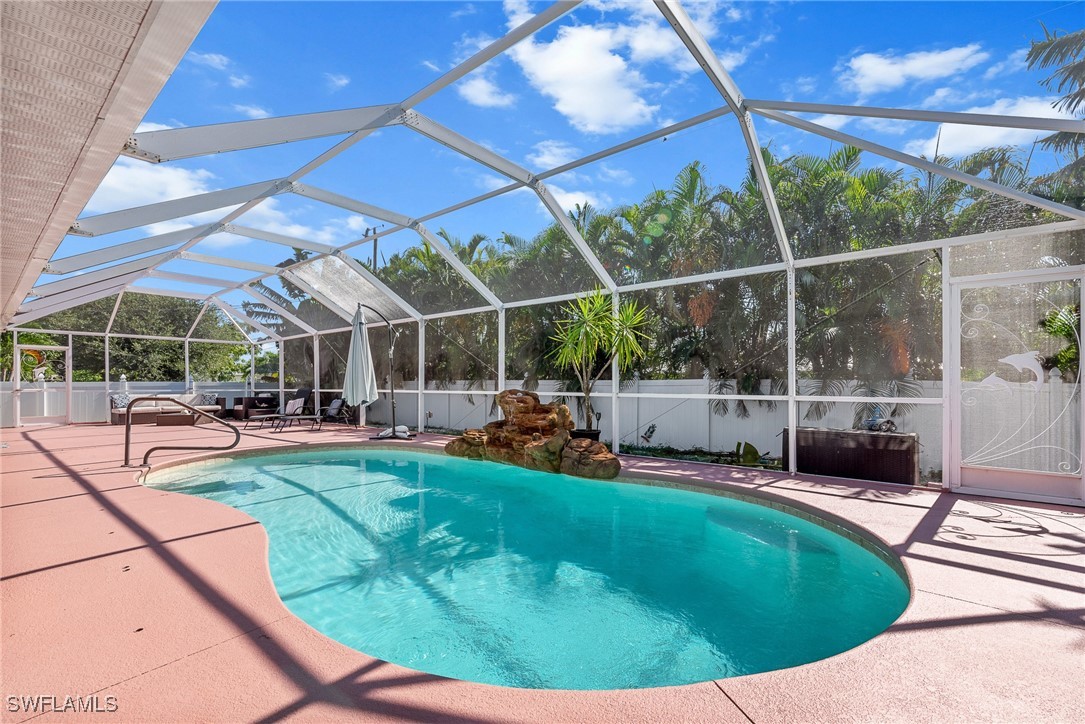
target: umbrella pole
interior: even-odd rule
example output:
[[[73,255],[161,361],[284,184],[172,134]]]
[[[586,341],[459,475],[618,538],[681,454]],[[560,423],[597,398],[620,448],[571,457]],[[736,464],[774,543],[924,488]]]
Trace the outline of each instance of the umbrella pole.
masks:
[[[387,328],[389,344],[389,350],[388,354],[389,364],[389,380],[391,415],[391,422],[390,435],[383,437],[378,436],[370,439],[381,439],[396,438],[400,436],[397,431],[396,408],[396,403],[394,393],[394,368],[393,364],[394,346],[393,328],[391,322],[378,310],[368,305],[359,302],[358,305],[373,312],[385,322]],[[410,439],[412,436],[408,431],[402,439]]]
[[[389,350],[388,354],[389,366],[389,381],[391,414],[391,421],[392,437],[396,437],[396,429],[397,425],[396,414],[396,404],[394,394],[394,367],[393,363],[394,351],[394,342],[391,324],[388,322],[387,327],[389,342]]]

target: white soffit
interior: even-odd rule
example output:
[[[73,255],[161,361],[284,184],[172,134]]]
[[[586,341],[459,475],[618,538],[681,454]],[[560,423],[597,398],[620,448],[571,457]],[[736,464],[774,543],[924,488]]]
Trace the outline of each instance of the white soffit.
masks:
[[[215,6],[217,0],[118,0],[110,2],[0,2],[2,19],[0,115],[3,119],[0,201],[0,328],[5,327],[114,161]]]

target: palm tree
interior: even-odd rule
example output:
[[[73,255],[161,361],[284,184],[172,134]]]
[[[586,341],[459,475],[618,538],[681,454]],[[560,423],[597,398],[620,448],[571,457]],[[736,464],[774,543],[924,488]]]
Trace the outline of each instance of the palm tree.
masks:
[[[1057,109],[1078,115],[1085,107],[1085,29],[1062,33],[1050,31],[1041,23],[1045,36],[1043,40],[1033,41],[1026,58],[1029,68],[1054,68],[1053,72],[1041,82],[1050,90],[1063,95],[1052,105]],[[1066,153],[1071,160],[1057,175],[1063,179],[1072,181],[1079,187],[1085,179],[1085,133],[1055,132],[1041,140],[1042,145],[1058,153]]]

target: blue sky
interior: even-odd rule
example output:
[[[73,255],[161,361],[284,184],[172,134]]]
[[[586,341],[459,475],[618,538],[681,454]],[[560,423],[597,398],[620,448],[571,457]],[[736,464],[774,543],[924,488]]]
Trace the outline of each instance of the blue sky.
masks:
[[[701,2],[686,6],[746,97],[1055,117],[1051,94],[1038,83],[1045,74],[1026,69],[1023,57],[1031,39],[1042,37],[1041,21],[1051,29],[1074,30],[1085,24],[1085,4],[1078,2],[748,2]],[[141,131],[399,102],[547,4],[523,2],[230,2],[221,2],[147,114]],[[724,104],[650,2],[620,0],[587,3],[417,107],[421,113],[535,171],[541,171]],[[403,127],[382,129],[301,181],[418,217],[505,184],[503,177]],[[725,118],[549,180],[548,184],[565,209],[585,200],[603,207],[640,200],[650,189],[669,186],[679,168],[695,159],[704,162],[714,183],[736,185],[745,169],[745,150],[733,118]],[[88,215],[287,175],[339,139],[324,139],[158,165],[121,158],[85,211]],[[237,222],[334,244],[352,241],[377,221],[285,194],[265,203]],[[531,235],[550,221],[532,193],[518,192],[427,223],[467,240],[474,232]],[[807,116],[812,119],[897,149],[931,155],[938,124]],[[952,156],[1007,142],[1029,148],[1038,133],[945,125],[940,150]],[[828,152],[830,141],[758,118],[759,139],[780,154]],[[224,234],[202,243],[196,251],[268,261],[287,250]],[[139,238],[179,226],[161,224],[93,240],[69,237],[56,256],[78,253],[101,243]],[[403,232],[381,244],[386,255],[418,240]],[[1038,170],[1056,163],[1041,152],[1032,161]],[[194,273],[194,265],[171,261],[169,269]],[[246,278],[250,274],[216,270],[216,276]],[[175,283],[146,282],[158,286],[204,290]]]

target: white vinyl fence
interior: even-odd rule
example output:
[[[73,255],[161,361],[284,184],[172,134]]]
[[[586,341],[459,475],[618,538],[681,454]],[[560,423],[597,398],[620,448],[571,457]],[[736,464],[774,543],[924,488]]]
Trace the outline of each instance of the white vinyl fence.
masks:
[[[740,417],[737,400],[729,400],[727,415],[714,414],[711,401],[693,396],[711,393],[707,382],[700,380],[635,381],[621,391],[618,408],[620,445],[666,446],[720,452],[734,449],[738,443],[750,443],[763,454],[782,455],[782,431],[787,425],[787,402],[779,402],[774,406],[755,397],[746,400],[747,417]],[[1008,394],[970,394],[981,383],[963,383],[966,399],[975,400],[968,411],[962,446],[965,451],[982,449],[998,431],[992,427],[1016,416],[1021,417],[1019,439],[1043,441],[1013,458],[1013,466],[1047,470],[1052,449],[1068,450],[1080,458],[1081,408],[1076,386],[1054,380],[1032,396],[1014,393],[1014,397],[1029,398],[1030,410],[1006,409]],[[493,391],[470,390],[462,383],[440,390],[426,389],[423,409],[426,427],[459,430],[477,428],[500,417]],[[899,432],[915,432],[919,435],[922,478],[939,478],[942,466],[942,382],[925,382],[922,399],[936,404],[916,404],[907,415],[893,417]],[[73,422],[104,422],[108,420],[108,394],[103,383],[73,383]],[[799,403],[799,425],[847,430],[852,427],[853,405],[839,402],[820,420],[803,419],[812,403]],[[409,384],[395,391],[397,424],[418,427],[417,389]],[[596,424],[605,440],[611,437],[612,408],[609,382],[598,383],[593,401],[602,418]],[[232,406],[233,398],[246,395],[244,386],[237,383],[198,383],[195,391],[216,393]],[[128,382],[129,394],[184,393],[183,383]],[[365,419],[372,425],[390,424],[390,395],[385,391],[366,411]],[[14,423],[10,382],[0,384],[0,426],[9,427]],[[544,403],[562,395],[553,381],[542,381],[537,391]],[[33,405],[40,404],[41,395],[23,395],[23,416],[41,414]],[[565,398],[582,426],[584,421],[577,413],[578,395]],[[57,395],[63,395],[63,385],[46,384]],[[122,383],[111,383],[111,391],[120,391]],[[642,394],[668,397],[636,397]]]

